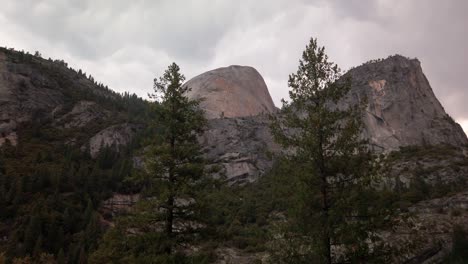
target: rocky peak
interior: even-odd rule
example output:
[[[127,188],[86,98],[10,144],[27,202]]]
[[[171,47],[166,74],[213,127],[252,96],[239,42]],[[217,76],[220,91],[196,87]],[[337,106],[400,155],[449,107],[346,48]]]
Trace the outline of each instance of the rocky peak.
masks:
[[[364,137],[368,138],[377,151],[389,152],[402,146],[417,145],[429,145],[448,144],[456,146],[468,144],[468,140],[462,129],[446,112],[435,96],[422,70],[420,63],[417,59],[408,59],[402,56],[394,56],[386,59],[373,61],[353,69],[346,73],[343,78],[351,77],[352,81],[351,91],[341,103],[341,106],[352,105],[367,97],[368,104],[364,117]],[[230,182],[242,183],[254,181],[271,168],[272,162],[264,152],[278,153],[282,150],[273,140],[268,127],[269,121],[260,115],[256,117],[241,117],[210,120],[209,127],[203,136],[201,142],[205,149],[206,158],[213,161],[212,166],[218,164],[220,174],[224,174]],[[214,84],[217,77],[216,70],[201,75],[206,81],[202,87],[200,80],[196,80],[193,91],[199,96],[202,92],[207,95],[203,107],[213,111],[207,113],[213,118],[218,118],[224,103],[231,103],[232,100],[216,101],[217,95],[222,97],[222,93],[218,91],[210,92],[209,88],[217,88]],[[259,95],[242,93],[246,96],[250,96],[252,100]],[[188,82],[190,86],[193,82],[197,77]],[[239,115],[239,112],[235,112],[233,116]],[[240,100],[235,103],[243,104]]]
[[[363,98],[367,97],[368,104],[364,118],[366,135],[377,149],[388,150],[397,149],[401,146],[414,145],[435,145],[440,144],[461,145],[468,144],[468,140],[462,129],[446,112],[435,96],[429,83],[421,68],[421,63],[416,59],[410,59],[397,55],[383,60],[371,61],[351,70],[345,74],[344,78],[350,77],[352,82],[352,89],[344,104],[355,103]]]
[[[202,99],[200,106],[205,110],[207,119],[211,119],[223,117],[239,117],[254,116],[263,113],[270,113],[275,111],[276,109],[263,79],[255,68],[244,66],[230,66],[206,72],[191,79],[185,85],[192,89],[188,94],[189,98],[194,99]]]

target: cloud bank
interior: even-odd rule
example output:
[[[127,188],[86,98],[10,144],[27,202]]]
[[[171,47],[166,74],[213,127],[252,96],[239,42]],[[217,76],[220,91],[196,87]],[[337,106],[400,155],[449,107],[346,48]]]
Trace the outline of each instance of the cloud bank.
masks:
[[[39,50],[45,57],[64,59],[73,67],[82,69],[118,92],[129,91],[144,97],[152,90],[152,80],[163,73],[168,64],[174,61],[180,65],[188,79],[210,69],[235,64],[253,66],[263,75],[276,104],[280,106],[280,100],[287,97],[287,76],[296,70],[301,53],[310,37],[317,37],[320,44],[325,46],[330,57],[344,70],[368,60],[379,58],[398,53],[406,56],[419,58],[436,95],[450,114],[468,130],[468,107],[464,106],[468,99],[468,51],[468,18],[465,14],[468,9],[468,1],[462,0],[439,1],[435,0],[335,0],[327,1],[285,0],[233,1],[211,0],[184,1],[164,0],[158,1],[92,0],[0,0],[0,45],[31,51]]]

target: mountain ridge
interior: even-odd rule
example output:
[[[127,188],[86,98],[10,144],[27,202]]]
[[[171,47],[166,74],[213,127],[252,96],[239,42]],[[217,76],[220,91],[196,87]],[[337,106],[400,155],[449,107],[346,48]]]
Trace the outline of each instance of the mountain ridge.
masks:
[[[8,214],[1,216],[9,221],[0,221],[0,235],[8,239],[0,240],[0,252],[8,250],[9,256],[32,251],[40,231],[27,236],[23,232],[39,218],[47,224],[40,238],[47,251],[57,255],[63,245],[68,258],[77,257],[80,252],[91,252],[92,248],[83,248],[80,238],[93,236],[99,238],[99,231],[83,227],[113,226],[117,211],[127,209],[137,201],[139,189],[123,180],[132,175],[132,166],[143,169],[144,163],[141,154],[146,142],[136,140],[140,131],[147,129],[150,117],[147,113],[148,102],[129,95],[119,95],[99,84],[90,76],[69,68],[65,62],[48,60],[19,52],[0,49],[0,140],[4,145],[0,154],[0,174],[10,175],[0,182],[0,190],[5,190],[4,199],[0,199],[0,203]],[[412,203],[426,199],[423,205],[401,205],[407,210],[424,213],[424,220],[434,225],[445,244],[441,246],[435,242],[426,244],[429,250],[443,253],[450,246],[450,229],[454,224],[465,223],[467,214],[463,211],[441,217],[439,210],[457,210],[465,206],[467,199],[465,183],[468,170],[466,136],[440,105],[422,71],[419,61],[396,57],[363,65],[345,73],[344,78],[351,74],[355,82],[347,99],[342,102],[343,106],[356,103],[364,96],[370,98],[365,117],[367,126],[365,133],[380,148],[386,149],[390,153],[384,153],[389,165],[387,178],[399,191],[404,190]],[[207,161],[207,170],[213,177],[222,178],[236,193],[242,186],[251,186],[253,195],[261,191],[259,186],[273,169],[275,158],[282,150],[274,141],[269,130],[269,114],[276,114],[276,109],[266,112],[259,108],[245,112],[239,117],[235,111],[231,117],[217,107],[200,139],[203,154]],[[264,210],[260,221],[262,228],[268,228],[267,222],[279,212]],[[427,193],[428,186],[436,186],[442,198],[429,200]],[[250,254],[247,250],[228,248],[227,252]],[[253,203],[247,204],[246,219],[250,219]],[[268,91],[264,82],[250,88],[260,87],[263,92]],[[248,67],[255,80],[264,81]],[[32,239],[25,248],[22,243],[27,237]],[[60,230],[56,233],[47,232],[51,226]],[[242,202],[235,192],[233,203]],[[403,113],[395,112],[395,106],[401,106]],[[63,244],[56,245],[57,237],[62,237]],[[414,124],[403,124],[410,122],[413,111]],[[416,133],[403,133],[409,128]],[[401,97],[395,96],[396,91],[403,93]],[[253,196],[254,203],[263,203]],[[424,252],[415,254],[425,258]],[[439,223],[439,218],[450,223]],[[236,89],[243,88],[239,81]],[[149,130],[146,137],[155,132]],[[232,253],[220,253],[227,257]],[[235,98],[238,105],[242,100]]]

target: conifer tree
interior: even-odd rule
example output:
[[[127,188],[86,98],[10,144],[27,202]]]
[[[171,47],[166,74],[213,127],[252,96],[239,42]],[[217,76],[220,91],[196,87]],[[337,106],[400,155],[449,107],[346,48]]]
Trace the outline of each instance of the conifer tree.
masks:
[[[146,195],[151,198],[156,195],[158,199],[149,199],[151,207],[155,206],[155,212],[161,212],[153,217],[164,222],[164,235],[168,242],[165,247],[166,253],[171,254],[175,244],[183,242],[185,234],[193,231],[190,223],[197,220],[195,211],[197,204],[196,197],[202,181],[204,163],[201,155],[197,137],[202,131],[205,124],[203,113],[198,106],[198,101],[187,99],[188,86],[182,86],[185,78],[180,72],[179,66],[173,62],[160,78],[154,80],[154,92],[152,98],[156,99],[156,109],[157,116],[155,125],[163,127],[163,131],[156,136],[153,147],[147,154],[146,160],[150,169],[150,173],[147,178]],[[177,224],[179,228],[175,228]]]
[[[66,260],[64,252],[62,248],[59,251],[58,255],[57,256],[57,264],[65,264],[66,262]]]
[[[98,249],[91,258],[91,263],[111,262],[116,261],[146,263],[151,259],[151,263],[187,263],[181,259],[189,261],[191,257],[183,255],[180,246],[188,245],[200,234],[203,218],[201,214],[203,194],[211,180],[204,176],[204,163],[197,138],[202,131],[206,121],[197,101],[190,100],[186,95],[189,88],[183,85],[185,78],[180,72],[180,67],[173,62],[160,78],[154,80],[154,93],[150,96],[155,100],[152,124],[157,132],[151,139],[146,148],[145,159],[145,169],[132,177],[137,184],[143,188],[140,201],[134,206],[134,210],[127,216],[120,218],[116,227],[107,232]],[[126,234],[129,229],[138,231],[132,235]]]
[[[30,218],[29,223],[26,229],[25,228],[24,243],[24,247],[26,252],[29,253],[33,251],[34,247],[37,243],[38,237],[40,237],[42,232],[41,225],[41,220],[39,216],[35,214]]]
[[[42,251],[42,245],[43,241],[42,241],[43,239],[41,234],[37,239],[34,246],[32,253],[32,256],[36,257],[40,256],[40,254]]]
[[[291,180],[295,182],[296,194],[290,216],[289,226],[282,233],[282,240],[278,240],[280,247],[273,255],[277,262],[296,263],[353,263],[366,260],[370,261],[371,256],[378,255],[379,244],[374,244],[372,251],[367,242],[377,242],[378,238],[375,232],[376,223],[385,215],[385,210],[372,204],[374,192],[370,185],[372,181],[374,162],[365,142],[360,138],[362,110],[364,104],[345,106],[339,106],[338,102],[346,96],[350,89],[350,80],[338,81],[341,76],[337,65],[329,61],[324,48],[317,45],[316,39],[311,39],[302,55],[297,72],[289,76],[289,82],[291,103],[284,101],[280,116],[273,116],[272,131],[276,141],[286,148],[284,160],[292,169]]]

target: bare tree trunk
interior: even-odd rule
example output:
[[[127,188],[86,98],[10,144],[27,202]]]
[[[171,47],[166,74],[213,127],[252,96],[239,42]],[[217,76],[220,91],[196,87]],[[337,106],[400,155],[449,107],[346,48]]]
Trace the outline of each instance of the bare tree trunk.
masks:
[[[323,236],[324,256],[327,264],[332,264],[331,247],[330,229],[329,222],[329,218],[328,197],[326,177],[326,176],[322,175],[322,185],[321,189],[322,199],[322,211],[324,219],[323,221],[324,227]]]
[[[173,233],[174,211],[174,198],[175,196],[174,191],[175,179],[174,170],[174,166],[170,165],[172,166],[169,169],[169,196],[167,201],[167,205],[166,226],[165,228],[166,234],[169,240],[169,244],[166,248],[166,253],[171,255],[172,251],[172,243]],[[174,154],[175,156],[175,140],[173,136],[170,143],[171,145],[171,154],[173,159],[175,159]]]
[[[171,242],[173,235],[173,223],[174,213],[173,215],[174,208],[173,210],[174,204],[174,198],[172,193],[168,199],[167,209],[166,228],[166,234],[168,237],[170,241],[170,243],[168,247],[167,245],[166,252],[167,254],[171,254],[172,252],[172,240]]]
[[[325,259],[325,264],[332,264],[331,247],[331,236],[330,232],[329,209],[329,204],[327,175],[326,173],[324,156],[323,141],[323,135],[321,129],[319,132],[319,158],[318,162],[320,172],[321,184],[322,205],[323,223],[323,234],[322,241],[324,250],[323,254]]]

